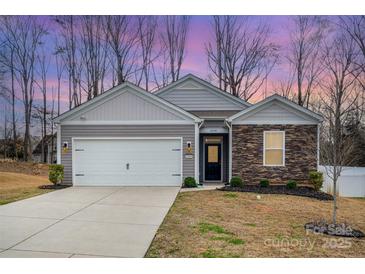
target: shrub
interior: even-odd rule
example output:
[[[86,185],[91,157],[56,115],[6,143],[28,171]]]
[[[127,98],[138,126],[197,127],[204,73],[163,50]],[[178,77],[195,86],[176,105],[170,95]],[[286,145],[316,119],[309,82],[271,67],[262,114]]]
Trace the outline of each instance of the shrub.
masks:
[[[267,179],[264,179],[260,180],[260,184],[259,182],[260,187],[268,187],[269,185],[269,180]]]
[[[310,181],[313,186],[313,188],[317,191],[318,191],[322,188],[323,184],[323,173],[321,172],[314,171],[310,171],[309,174]]]
[[[286,185],[287,188],[290,189],[294,189],[298,186],[297,185],[296,181],[292,180],[289,180]]]
[[[53,165],[49,165],[49,180],[55,185],[59,184],[64,178],[64,166],[59,164],[51,164]]]
[[[184,180],[184,186],[188,188],[198,187],[197,186],[195,178],[191,177],[186,177]]]
[[[241,178],[239,177],[232,177],[230,181],[230,186],[233,187],[243,187],[243,182]]]

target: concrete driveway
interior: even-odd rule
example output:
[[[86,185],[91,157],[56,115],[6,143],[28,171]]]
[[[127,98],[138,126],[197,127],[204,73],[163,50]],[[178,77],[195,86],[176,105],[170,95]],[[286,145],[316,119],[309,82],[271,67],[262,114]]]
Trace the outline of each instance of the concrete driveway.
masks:
[[[0,206],[0,257],[143,257],[147,250],[157,230],[175,199],[179,189],[178,187],[72,187],[6,205]]]

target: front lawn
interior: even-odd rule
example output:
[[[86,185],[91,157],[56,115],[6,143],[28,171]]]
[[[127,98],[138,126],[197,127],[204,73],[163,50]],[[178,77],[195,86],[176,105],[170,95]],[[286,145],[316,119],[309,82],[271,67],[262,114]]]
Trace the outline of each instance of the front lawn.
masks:
[[[38,187],[41,185],[45,185],[50,184],[47,178],[45,177],[28,175],[19,173],[0,172],[0,205],[31,197],[37,195],[46,193],[50,191],[46,189],[39,189]]]
[[[361,239],[334,237],[304,232],[304,224],[311,221],[323,219],[330,220],[332,205],[332,201],[320,201],[316,199],[286,195],[260,194],[261,199],[257,199],[257,193],[246,193],[214,191],[181,192],[157,233],[146,256],[151,257],[365,257],[365,238]],[[354,229],[359,229],[365,232],[365,199],[339,198],[338,222],[345,221],[352,225]]]

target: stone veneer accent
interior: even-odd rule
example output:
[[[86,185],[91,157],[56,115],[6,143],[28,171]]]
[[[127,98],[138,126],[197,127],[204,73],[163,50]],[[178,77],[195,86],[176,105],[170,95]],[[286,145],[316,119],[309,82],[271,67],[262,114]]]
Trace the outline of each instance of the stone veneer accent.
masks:
[[[232,176],[239,176],[245,181],[250,184],[257,184],[263,178],[269,179],[271,183],[278,184],[285,183],[290,179],[296,180],[299,183],[308,183],[308,171],[317,169],[317,125],[233,125],[232,132]],[[263,165],[263,133],[270,130],[285,130],[285,167],[269,167]]]

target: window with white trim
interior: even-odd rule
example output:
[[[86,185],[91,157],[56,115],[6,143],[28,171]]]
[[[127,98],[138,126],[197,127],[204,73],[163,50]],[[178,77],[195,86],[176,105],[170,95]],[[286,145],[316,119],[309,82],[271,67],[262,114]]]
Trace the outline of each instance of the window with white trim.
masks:
[[[284,166],[285,164],[284,160],[285,158],[285,132],[283,131],[264,131],[264,166]]]

